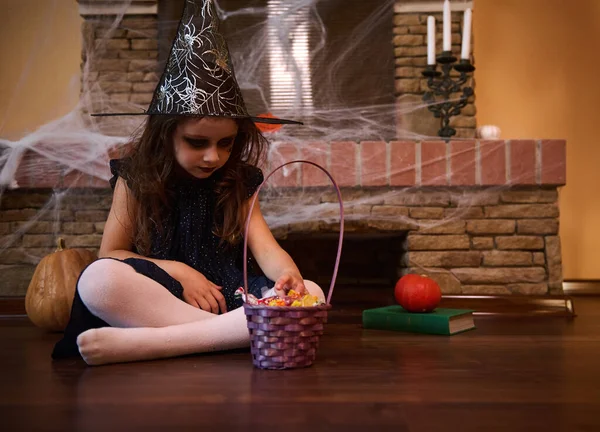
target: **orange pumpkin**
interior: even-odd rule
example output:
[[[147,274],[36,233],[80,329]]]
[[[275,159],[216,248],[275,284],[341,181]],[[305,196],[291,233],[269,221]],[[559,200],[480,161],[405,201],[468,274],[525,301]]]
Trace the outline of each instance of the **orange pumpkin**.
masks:
[[[441,289],[437,282],[425,275],[412,274],[408,274],[400,278],[396,284],[394,293],[396,300],[403,308],[409,312],[430,312],[436,309],[440,303],[442,296]]]
[[[86,249],[66,249],[63,238],[58,238],[58,249],[53,253],[44,257],[38,264],[28,287],[25,300],[26,313],[32,322],[38,327],[52,331],[63,331],[69,320],[77,281],[80,274],[86,266],[97,259],[97,255]]]

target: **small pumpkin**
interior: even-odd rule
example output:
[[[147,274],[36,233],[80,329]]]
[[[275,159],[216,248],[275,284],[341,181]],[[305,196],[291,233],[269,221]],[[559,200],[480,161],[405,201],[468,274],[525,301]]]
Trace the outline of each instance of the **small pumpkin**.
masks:
[[[442,295],[440,287],[436,281],[426,275],[408,274],[398,280],[395,287],[394,293],[396,301],[408,312],[424,313],[434,311],[440,303]]]
[[[86,266],[97,259],[97,255],[87,249],[77,248],[69,249],[65,247],[64,239],[58,238],[56,251],[44,257],[39,263],[36,268],[27,290],[25,301],[26,312],[30,320],[38,327],[51,331],[63,331],[69,320],[77,281],[80,274]]]

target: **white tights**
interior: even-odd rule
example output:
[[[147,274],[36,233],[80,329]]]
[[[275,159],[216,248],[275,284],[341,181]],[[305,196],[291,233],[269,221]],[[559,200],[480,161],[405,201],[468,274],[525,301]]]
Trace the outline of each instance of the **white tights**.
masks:
[[[157,282],[137,272],[128,264],[110,259],[101,259],[91,264],[80,277],[78,288],[82,300],[91,312],[112,326],[88,330],[79,335],[77,342],[82,357],[89,365],[156,359],[212,351],[242,348],[249,345],[249,337],[245,315],[242,307],[221,315],[216,315],[194,307],[175,297]],[[310,293],[324,300],[324,295],[320,287],[313,282],[305,280],[305,286]]]

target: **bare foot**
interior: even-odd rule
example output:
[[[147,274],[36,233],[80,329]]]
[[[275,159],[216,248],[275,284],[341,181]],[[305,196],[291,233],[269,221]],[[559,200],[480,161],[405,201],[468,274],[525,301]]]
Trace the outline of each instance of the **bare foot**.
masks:
[[[98,329],[90,329],[80,334],[77,339],[77,343],[81,356],[88,365],[93,365],[102,364],[102,350],[100,346],[98,335]]]

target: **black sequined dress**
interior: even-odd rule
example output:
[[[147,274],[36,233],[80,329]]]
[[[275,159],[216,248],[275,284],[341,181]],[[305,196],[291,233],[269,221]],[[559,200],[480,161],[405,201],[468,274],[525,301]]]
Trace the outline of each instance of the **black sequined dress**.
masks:
[[[200,272],[209,280],[222,287],[222,293],[226,300],[228,312],[243,305],[242,300],[234,298],[235,290],[243,285],[243,243],[239,242],[236,246],[231,247],[219,246],[220,238],[213,233],[216,199],[215,186],[222,173],[218,171],[206,179],[178,179],[172,189],[174,195],[173,204],[169,213],[169,222],[170,230],[161,237],[156,232],[152,240],[152,251],[149,258],[179,261],[184,263]],[[69,322],[63,337],[56,345],[52,354],[53,359],[79,355],[76,340],[79,334],[91,328],[105,327],[109,325],[91,312],[82,301],[77,287]],[[137,272],[154,280],[163,286],[176,297],[183,300],[183,288],[179,282],[154,263],[145,259],[129,258],[122,261],[133,267]],[[246,166],[244,180],[247,190],[247,198],[251,197],[263,180],[263,173],[258,167]],[[274,286],[274,282],[264,276],[253,274],[248,275],[249,292],[258,297],[262,297],[263,292]],[[111,187],[115,187],[118,176],[125,178],[126,160],[117,159],[109,161],[113,176],[110,181]],[[251,257],[248,268],[254,266]]]

